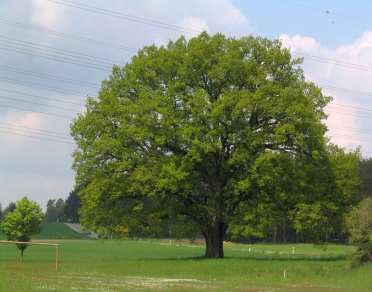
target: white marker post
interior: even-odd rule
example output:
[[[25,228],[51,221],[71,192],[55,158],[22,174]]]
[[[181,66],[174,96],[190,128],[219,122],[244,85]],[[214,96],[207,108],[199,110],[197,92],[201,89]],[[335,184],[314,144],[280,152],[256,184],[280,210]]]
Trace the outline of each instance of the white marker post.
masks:
[[[287,269],[284,269],[283,272],[283,280],[285,280],[287,276]]]

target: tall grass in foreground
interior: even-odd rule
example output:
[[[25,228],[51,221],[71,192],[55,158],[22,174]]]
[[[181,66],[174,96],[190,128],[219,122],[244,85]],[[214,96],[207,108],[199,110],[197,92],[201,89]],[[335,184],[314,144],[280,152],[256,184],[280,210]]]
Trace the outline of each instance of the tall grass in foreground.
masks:
[[[196,289],[207,291],[331,291],[372,291],[372,266],[368,265],[354,270],[348,269],[345,255],[353,250],[351,246],[329,245],[324,249],[311,245],[300,244],[296,245],[285,245],[259,244],[255,245],[229,244],[225,245],[226,259],[203,259],[204,246],[174,243],[170,245],[161,241],[144,241],[122,240],[110,241],[73,240],[62,241],[61,270],[58,274],[53,271],[53,251],[34,247],[27,250],[23,264],[17,260],[15,249],[0,246],[0,291],[85,291],[89,290],[102,291],[146,291],[150,290],[165,291],[188,291]],[[284,280],[284,270],[287,274]]]

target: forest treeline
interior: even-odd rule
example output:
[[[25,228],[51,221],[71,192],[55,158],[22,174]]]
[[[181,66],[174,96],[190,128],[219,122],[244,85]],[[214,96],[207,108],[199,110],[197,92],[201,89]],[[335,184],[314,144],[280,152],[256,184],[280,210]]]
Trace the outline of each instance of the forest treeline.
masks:
[[[55,199],[49,199],[45,208],[44,218],[44,222],[60,222],[79,223],[79,217],[80,199],[75,190],[69,194],[69,196],[65,199],[61,198]],[[5,216],[16,209],[16,202],[10,202],[4,209],[0,203],[0,223]]]

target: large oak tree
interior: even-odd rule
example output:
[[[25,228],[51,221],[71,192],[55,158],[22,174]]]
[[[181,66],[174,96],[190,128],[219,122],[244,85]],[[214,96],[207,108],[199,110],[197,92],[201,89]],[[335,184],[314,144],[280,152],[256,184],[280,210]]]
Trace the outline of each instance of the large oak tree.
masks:
[[[85,113],[76,118],[72,126],[72,134],[78,146],[74,156],[74,165],[77,175],[77,185],[84,186],[81,190],[83,222],[96,230],[107,228],[114,231],[124,225],[150,223],[164,209],[186,215],[197,224],[206,239],[206,257],[223,257],[223,240],[230,221],[236,217],[241,204],[255,204],[260,201],[260,193],[252,182],[256,161],[268,153],[281,153],[309,161],[316,160],[324,154],[324,135],[326,128],[322,122],[325,117],[323,110],[330,98],[322,94],[320,89],[305,80],[299,65],[301,61],[293,58],[288,50],[282,47],[280,42],[257,37],[228,38],[220,34],[210,36],[206,32],[189,40],[182,38],[161,47],[151,46],[141,49],[124,68],[115,67],[109,79],[104,81],[98,97],[88,99]]]

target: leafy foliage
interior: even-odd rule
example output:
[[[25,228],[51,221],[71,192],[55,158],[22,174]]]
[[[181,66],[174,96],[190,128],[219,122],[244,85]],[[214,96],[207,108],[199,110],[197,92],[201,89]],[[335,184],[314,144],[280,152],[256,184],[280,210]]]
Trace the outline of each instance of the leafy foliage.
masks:
[[[65,202],[64,207],[64,216],[67,221],[73,223],[78,223],[80,220],[79,210],[80,208],[80,199],[78,195],[78,191],[74,189],[69,195]]]
[[[372,262],[372,245],[371,234],[369,233],[365,230],[364,229],[358,238],[354,240],[354,242],[357,246],[357,250],[352,254],[352,260],[351,265],[352,267],[356,267],[369,262]]]
[[[372,198],[367,198],[362,201],[355,207],[349,212],[346,218],[346,223],[351,236],[352,241],[358,240],[358,238],[363,237],[362,235],[367,232],[367,233],[372,234]]]
[[[371,238],[372,234],[372,198],[366,198],[350,211],[346,218],[346,223],[351,236],[351,241],[357,245],[357,251],[353,254],[352,259],[352,265],[355,266],[368,262],[372,262],[372,242]]]
[[[89,99],[85,113],[79,116],[72,125],[72,134],[78,146],[74,155],[77,184],[85,187],[80,192],[82,200],[82,220],[93,229],[107,228],[113,230],[120,225],[131,226],[150,224],[172,209],[175,213],[185,215],[199,227],[206,240],[207,246],[206,255],[210,257],[223,257],[222,242],[229,224],[236,218],[240,208],[268,201],[275,206],[275,198],[273,193],[261,191],[262,184],[256,181],[270,177],[260,178],[259,166],[268,156],[280,153],[290,162],[292,158],[309,162],[317,161],[326,156],[323,120],[325,116],[323,109],[330,99],[322,94],[320,89],[313,84],[304,81],[303,73],[298,67],[300,60],[292,58],[288,50],[283,48],[280,42],[262,38],[246,37],[240,39],[228,38],[219,34],[213,36],[203,33],[197,37],[189,40],[182,38],[163,47],[150,46],[143,49],[123,68],[115,67],[109,79],[105,81],[97,99]]]
[[[362,182],[361,189],[361,197],[363,198],[368,197],[372,197],[372,158],[368,158],[370,159],[365,159],[361,160],[360,174],[361,178],[361,184]]]
[[[59,198],[60,199],[49,199],[47,203],[47,205],[45,217],[45,221],[48,222],[64,222],[66,218],[64,213],[65,207],[65,203],[63,199]]]
[[[30,241],[30,237],[32,234],[39,233],[42,220],[43,220],[43,214],[41,209],[36,202],[30,201],[25,197],[16,203],[16,208],[12,212],[8,213],[1,225],[3,231],[7,237],[7,239],[13,241],[26,242]],[[21,250],[21,254],[23,257],[23,253],[27,246],[26,244],[17,244],[17,247]]]
[[[255,184],[255,189],[260,192],[260,200],[255,204],[242,204],[239,211],[240,215],[231,223],[229,232],[233,238],[241,239],[250,237],[252,241],[263,239],[267,241],[282,242],[290,241],[313,242],[323,242],[331,239],[341,241],[346,237],[343,224],[344,215],[357,201],[360,187],[359,168],[359,151],[348,153],[334,145],[328,145],[325,154],[317,159],[305,159],[301,157],[289,156],[282,153],[267,153],[257,160],[251,182]]]

